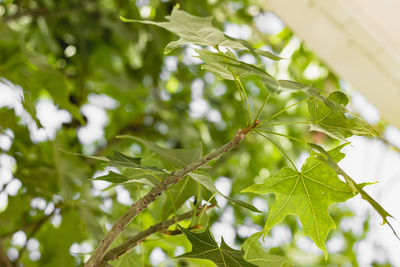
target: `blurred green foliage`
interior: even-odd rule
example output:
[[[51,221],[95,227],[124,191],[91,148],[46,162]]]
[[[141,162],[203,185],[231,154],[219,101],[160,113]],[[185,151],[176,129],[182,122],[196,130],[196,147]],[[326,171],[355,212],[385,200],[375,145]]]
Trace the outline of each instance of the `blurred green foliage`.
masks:
[[[275,76],[315,86],[329,92],[340,89],[338,79],[286,28],[279,28],[277,32],[264,31],[256,21],[257,17],[267,13],[268,9],[256,0],[208,1],[157,1],[85,0],[81,1],[22,0],[18,1],[0,1],[0,82],[17,92],[19,86],[23,88],[22,108],[8,106],[0,108],[0,131],[2,138],[9,138],[12,142],[10,147],[1,146],[1,156],[12,160],[12,176],[0,189],[7,200],[0,214],[0,245],[12,260],[27,266],[80,266],[109,228],[126,210],[130,204],[145,194],[150,188],[146,185],[133,183],[101,190],[91,178],[105,168],[103,162],[64,153],[60,150],[97,156],[109,156],[116,150],[132,157],[140,156],[147,166],[165,167],[142,142],[113,137],[127,134],[153,141],[168,148],[194,148],[202,144],[203,155],[231,140],[237,130],[246,126],[245,111],[233,81],[222,80],[202,68],[191,47],[178,48],[166,56],[163,52],[166,44],[178,38],[167,31],[150,25],[122,23],[119,16],[160,21],[179,3],[181,9],[198,16],[214,16],[213,25],[220,29],[237,28],[256,49],[269,50],[287,59],[277,62],[254,57],[250,52],[241,52],[238,57],[259,64],[266,64],[267,70]],[[253,183],[261,183],[288,163],[279,150],[270,143],[261,142],[259,137],[252,135],[247,138],[245,144],[214,162],[206,172],[215,182],[227,177],[231,185],[229,196],[258,206],[259,196],[238,193]],[[335,230],[327,237],[343,239],[344,244],[341,251],[332,253],[326,261],[323,254],[305,251],[298,245],[304,237],[299,222],[293,217],[288,217],[281,226],[291,236],[281,244],[269,246],[271,253],[287,257],[297,266],[358,266],[352,245],[366,235],[357,236],[350,231]],[[214,266],[209,262],[200,260],[176,259],[177,247],[190,252],[190,244],[182,235],[172,236],[156,233],[118,261],[110,262],[114,266],[151,266],[150,256],[155,248],[161,248],[167,258],[160,266]],[[262,229],[267,216],[227,204],[209,211],[198,223],[203,226],[223,222],[231,224],[238,248],[249,235],[244,229]],[[188,196],[182,199],[174,211],[170,202],[171,195],[165,194],[154,203],[124,231],[115,244],[121,243],[129,236],[190,207],[181,203],[197,192],[198,184],[191,180],[184,191]],[[37,117],[37,105],[42,101],[48,101],[71,114],[71,120],[62,124],[53,137],[47,132],[45,138],[35,139],[31,133],[46,124]],[[276,131],[304,140],[333,145],[337,142],[319,133],[306,131],[306,125],[276,125]],[[82,111],[84,106],[94,106],[105,113],[107,118],[104,129],[100,129],[100,139],[86,141],[84,129],[95,120]],[[304,98],[302,93],[282,93],[270,98],[260,117],[265,118]],[[256,113],[269,93],[260,80],[250,79],[244,85],[249,95],[252,112]],[[306,104],[295,107],[280,115],[279,120],[284,122],[311,120]],[[279,137],[282,147],[293,159],[310,150],[304,145]],[[338,226],[342,218],[354,216],[343,206],[334,206],[329,210]],[[12,242],[14,234],[21,231],[38,246]],[[18,179],[22,183],[17,193],[10,194],[6,187]],[[129,203],[120,200],[121,191],[129,193]],[[317,76],[307,75],[309,67],[318,68]],[[170,189],[171,194],[181,191],[179,183]],[[269,195],[262,198],[270,203],[275,200]],[[103,106],[111,98],[116,105]],[[134,175],[125,169],[124,175]]]

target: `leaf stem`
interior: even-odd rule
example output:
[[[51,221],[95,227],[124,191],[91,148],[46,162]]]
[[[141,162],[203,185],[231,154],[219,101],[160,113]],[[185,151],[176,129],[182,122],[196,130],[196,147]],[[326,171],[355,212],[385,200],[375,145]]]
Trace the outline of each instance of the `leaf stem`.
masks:
[[[254,121],[257,121],[259,117],[259,116],[261,113],[265,105],[268,101],[271,95],[270,92],[267,97],[265,99],[255,118]]]
[[[292,140],[303,143],[303,144],[307,144],[307,142],[298,138],[297,138],[287,135],[275,132],[264,130],[255,130],[255,132],[262,132],[266,133],[280,136],[285,137]]]
[[[256,131],[255,133],[267,139],[268,140],[278,148],[281,152],[288,160],[297,172],[299,172],[299,171],[296,166],[292,160],[280,145],[274,141],[272,139],[261,133]]]
[[[166,191],[168,198],[170,200],[174,213],[174,217],[177,225],[177,223],[178,222],[176,217],[177,216],[175,203],[170,191],[170,190],[167,189]],[[144,171],[145,173],[154,177],[161,183],[162,181],[163,180],[159,178],[159,177],[152,173],[147,171],[147,170],[144,169]]]
[[[285,108],[274,114],[268,118],[260,122],[260,125],[265,123],[280,115],[282,113],[293,107],[302,103],[308,100],[308,97],[304,99],[289,106]]]
[[[211,197],[209,199],[206,204],[207,206],[210,205],[211,200],[215,197],[216,193],[217,192],[213,193]],[[203,209],[200,214],[198,222],[199,221],[200,221],[205,211],[204,209]]]
[[[175,171],[161,183],[157,185],[149,192],[130,207],[131,208],[121,216],[99,244],[94,251],[92,255],[85,264],[85,267],[95,267],[101,262],[108,249],[121,232],[125,229],[130,222],[144,210],[148,207],[149,204],[155,201],[157,197],[161,195],[168,187],[181,181],[187,174],[196,170],[210,161],[221,156],[231,150],[238,147],[247,134],[257,127],[258,122],[253,123],[255,124],[246,127],[246,128],[238,130],[234,138],[229,142],[202,158],[186,166],[179,170]]]
[[[240,80],[240,79],[237,74],[233,71],[232,67],[229,66],[229,69],[235,81],[235,83],[238,89],[244,106],[245,106],[245,110],[247,110],[246,116],[246,120],[247,124],[249,124],[251,120],[251,115],[250,106],[248,98],[246,91],[243,86],[243,85]],[[244,100],[245,98],[246,102],[244,102]],[[244,99],[242,98],[244,97]]]
[[[271,124],[263,125],[263,127],[269,127],[283,125],[296,125],[294,124],[308,125],[315,124],[312,122],[285,122],[281,123]]]

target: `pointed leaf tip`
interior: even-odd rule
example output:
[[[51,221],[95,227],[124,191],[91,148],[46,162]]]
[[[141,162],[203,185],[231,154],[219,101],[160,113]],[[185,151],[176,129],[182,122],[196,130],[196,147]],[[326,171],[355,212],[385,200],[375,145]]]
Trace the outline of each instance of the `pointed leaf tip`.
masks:
[[[320,161],[319,156],[316,152],[312,152],[303,165],[300,173],[292,168],[286,167],[281,170],[262,184],[254,184],[243,191],[247,192],[251,192],[259,194],[267,194],[272,193],[276,195],[276,199],[270,210],[264,230],[265,235],[275,225],[280,222],[289,214],[294,214],[298,216],[303,227],[304,233],[312,238],[316,245],[326,254],[325,240],[330,230],[335,228],[335,224],[328,211],[328,207],[332,204],[345,201],[354,196],[350,187],[339,179],[335,171],[327,164]],[[340,151],[340,146],[327,152],[335,161],[340,161],[344,156]]]
[[[119,17],[121,21],[126,22],[140,22],[140,21],[132,19],[129,19],[122,16]]]
[[[178,226],[186,236],[189,241],[192,245],[192,251],[181,255],[177,258],[193,258],[204,259],[212,261],[219,267],[254,267],[258,266],[247,261],[243,258],[244,252],[243,250],[237,250],[233,249],[226,244],[221,237],[221,244],[219,247],[210,231],[209,225],[203,233],[198,233],[192,232],[178,225]]]

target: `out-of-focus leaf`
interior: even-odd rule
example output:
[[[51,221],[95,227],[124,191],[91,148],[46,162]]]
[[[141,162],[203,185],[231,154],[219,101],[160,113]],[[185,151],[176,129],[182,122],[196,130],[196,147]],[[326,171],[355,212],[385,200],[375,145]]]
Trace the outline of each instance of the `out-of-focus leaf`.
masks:
[[[144,178],[136,179],[131,179],[120,174],[112,171],[111,171],[106,175],[97,177],[92,180],[101,180],[109,182],[115,184],[119,184],[136,183],[145,184],[150,186],[154,186],[154,184],[149,181],[150,180]]]
[[[134,168],[141,167],[141,158],[135,158],[124,155],[124,154],[117,151],[114,151],[112,156],[106,156],[107,159],[109,159],[109,164],[116,167],[132,167]]]
[[[207,201],[212,197],[212,193],[204,188],[197,182],[187,177],[180,182],[168,188],[167,197],[165,201],[166,205],[163,207],[162,214],[162,218],[166,218],[172,213],[180,208],[190,197],[194,196],[196,197],[198,202],[201,202],[202,199]]]
[[[72,152],[67,151],[61,148],[59,148],[60,151],[67,154],[78,156],[89,158],[96,160],[107,162],[109,162],[109,159],[107,157],[99,156],[84,155],[84,154]]]
[[[262,231],[254,234],[245,240],[241,247],[244,252],[244,259],[249,262],[254,264],[260,267],[289,267],[293,265],[284,257],[268,253],[261,245],[258,241],[262,235]]]
[[[328,211],[328,207],[333,203],[342,202],[354,196],[351,188],[345,183],[341,181],[334,170],[328,165],[318,159],[319,154],[312,152],[303,165],[300,173],[299,171],[286,167],[280,170],[263,184],[254,184],[242,192],[251,192],[259,194],[267,194],[272,193],[276,195],[276,200],[271,209],[264,229],[265,235],[276,224],[282,221],[287,215],[294,214],[298,216],[303,226],[304,233],[312,238],[317,246],[322,249],[327,257],[327,251],[324,242],[330,230],[336,228],[335,224]],[[328,152],[336,162],[340,161],[345,155],[339,151],[343,145]]]
[[[143,262],[141,255],[138,255],[133,252],[131,252],[124,255],[118,259],[114,261],[111,261],[113,267],[124,267],[141,266],[145,266],[145,264]]]
[[[209,190],[210,192],[215,193],[223,197],[233,204],[236,205],[243,207],[252,211],[262,213],[262,212],[252,205],[240,200],[235,199],[228,197],[224,195],[217,189],[209,176],[207,176],[195,173],[190,173],[189,175],[192,179],[196,181]]]
[[[132,139],[139,142],[150,149],[155,153],[162,159],[172,164],[177,167],[182,167],[188,165],[193,162],[201,158],[202,152],[202,147],[200,146],[196,148],[190,149],[175,149],[165,148],[158,145],[152,142],[139,138],[139,137],[123,135],[124,136],[116,136],[119,138]]]
[[[282,60],[282,58],[268,51],[260,50],[261,49],[258,49],[254,50],[256,54],[257,54],[261,56],[266,57],[273,60],[278,61],[278,60]]]
[[[186,236],[192,245],[192,251],[188,253],[178,256],[178,258],[192,258],[207,259],[213,261],[217,266],[222,267],[243,267],[258,266],[253,264],[246,261],[243,257],[243,250],[235,250],[231,248],[227,245],[221,236],[221,246],[218,245],[211,233],[209,227],[202,233],[195,233],[188,230],[178,225],[179,227]]]

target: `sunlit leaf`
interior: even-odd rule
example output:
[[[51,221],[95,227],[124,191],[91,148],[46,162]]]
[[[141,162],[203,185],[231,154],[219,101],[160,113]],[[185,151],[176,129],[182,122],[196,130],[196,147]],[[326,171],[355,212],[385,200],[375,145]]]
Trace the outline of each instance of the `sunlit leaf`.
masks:
[[[318,154],[313,151],[303,165],[300,172],[291,168],[286,167],[280,170],[263,184],[254,184],[242,192],[251,192],[259,194],[267,194],[272,193],[276,195],[276,199],[270,211],[264,230],[265,234],[276,224],[280,222],[288,215],[294,214],[298,216],[303,227],[304,233],[312,238],[317,246],[323,250],[326,256],[327,252],[324,242],[330,230],[336,228],[335,224],[328,211],[328,207],[333,203],[342,202],[354,196],[351,188],[339,179],[335,171],[327,164],[318,160]],[[336,162],[340,161],[345,155],[339,151],[343,145],[328,152]]]
[[[359,193],[364,200],[365,200],[379,213],[383,220],[383,224],[387,224],[391,229],[397,238],[399,238],[396,232],[392,226],[387,220],[388,216],[392,218],[394,217],[390,214],[377,202],[367,193],[363,189],[364,186],[369,185],[375,183],[364,183],[358,184],[345,172],[338,166],[337,162],[330,153],[325,151],[322,147],[314,144],[308,144],[312,147],[321,153],[318,157],[318,160],[328,165],[340,175],[342,175],[353,190],[354,192]]]
[[[348,102],[347,96],[338,91],[331,93],[325,102],[315,99],[308,100],[308,107],[314,124],[311,126],[311,130],[314,130],[322,132],[332,137],[340,140],[344,140],[353,135],[363,135],[372,136],[376,135],[371,127],[366,124],[365,122],[358,118],[345,113],[345,107]]]

